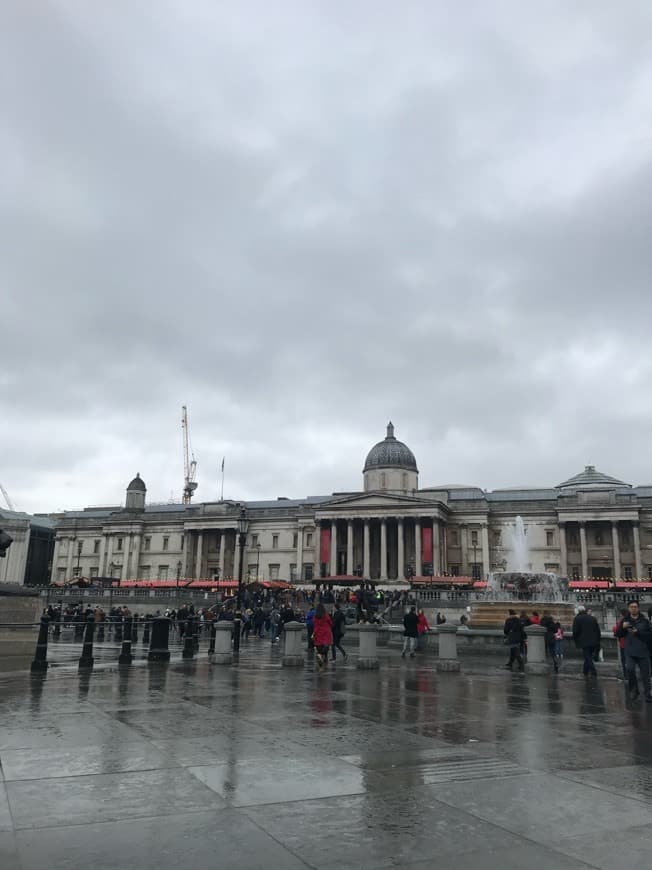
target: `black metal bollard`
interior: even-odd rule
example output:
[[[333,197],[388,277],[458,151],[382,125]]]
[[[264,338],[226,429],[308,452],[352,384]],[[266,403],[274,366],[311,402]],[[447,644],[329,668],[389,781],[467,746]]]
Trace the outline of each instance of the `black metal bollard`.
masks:
[[[121,616],[115,621],[114,628],[114,642],[122,642],[123,638],[123,620]]]
[[[93,615],[89,615],[86,625],[82,654],[78,665],[79,669],[92,669],[94,664],[93,653],[93,642],[95,623],[95,619]]]
[[[105,625],[103,619],[98,625],[98,629],[97,642],[104,642],[105,638]]]
[[[117,662],[121,665],[131,665],[133,658],[131,651],[132,639],[132,626],[133,622],[131,616],[124,619],[124,631],[121,651]]]
[[[145,621],[143,633],[143,645],[149,645],[150,641],[150,630],[151,620],[147,619]]]
[[[157,617],[152,621],[151,640],[148,656],[148,661],[160,661],[167,662],[170,660],[169,641],[169,633],[171,620],[165,617]]]
[[[193,635],[194,651],[197,652],[199,651],[199,642],[201,627],[200,617],[195,616],[193,619]]]
[[[213,654],[215,651],[216,627],[216,622],[212,620],[210,630],[210,638],[208,650],[209,655]]]
[[[131,639],[132,643],[138,643],[138,621],[134,618],[132,622],[131,629]]]
[[[74,626],[74,641],[83,641],[84,635],[84,625],[83,616],[76,616]]]
[[[195,621],[193,617],[188,617],[186,621],[184,636],[184,645],[182,654],[182,658],[187,659],[194,657],[195,649],[194,629],[195,625]]]
[[[233,652],[239,652],[240,647],[241,627],[241,619],[238,617],[233,620]]]
[[[58,618],[55,621],[52,637],[56,640],[59,640],[61,635],[61,624],[63,620],[63,612],[61,611]]]
[[[31,673],[44,672],[48,669],[47,654],[49,620],[49,616],[42,616],[40,620],[39,636],[38,637],[34,658],[31,665]]]

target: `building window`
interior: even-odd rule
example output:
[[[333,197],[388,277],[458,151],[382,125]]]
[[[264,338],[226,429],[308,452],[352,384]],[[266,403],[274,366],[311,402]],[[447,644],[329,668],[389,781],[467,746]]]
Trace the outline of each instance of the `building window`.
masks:
[[[501,532],[502,531],[498,530],[494,532],[494,546],[499,547],[501,546]]]
[[[276,564],[269,564],[269,580],[274,581],[279,579],[280,565]]]
[[[117,546],[116,544],[117,551],[122,551],[123,549],[123,538],[119,537],[118,539],[117,537]]]
[[[163,551],[167,551],[168,549],[169,543],[169,539],[168,535],[163,537],[163,542],[162,547]]]
[[[180,537],[180,551],[183,552],[184,548],[185,538],[183,534]],[[216,536],[216,540],[218,537],[220,536]],[[217,549],[217,544],[216,547]]]
[[[91,567],[90,570],[90,579],[97,578],[98,574],[98,568],[96,567]]]
[[[295,548],[296,550],[298,543],[298,533],[294,532],[296,533],[293,533],[293,548]]]
[[[602,532],[599,528],[595,532],[595,544],[600,547],[603,543],[603,539]]]
[[[168,575],[169,565],[158,565],[158,579],[163,580],[168,580]]]
[[[144,540],[144,549],[145,551],[149,551],[151,547],[151,537],[145,537]]]
[[[151,566],[141,566],[139,573],[141,579],[145,580],[149,580],[150,578]]]
[[[573,529],[568,531],[567,535],[568,541],[568,546],[575,548],[579,546],[579,536],[577,531]]]
[[[251,564],[249,564],[247,570],[248,576],[250,579],[256,577],[256,567],[257,567],[255,563]]]
[[[94,554],[98,554],[99,553],[100,545],[100,540],[94,540],[93,550]]]
[[[77,566],[73,567],[73,577],[77,578],[81,576],[81,567]]]
[[[580,578],[580,566],[571,566],[571,575],[573,580],[579,580]]]
[[[471,545],[473,546],[477,546],[478,544],[478,532],[474,530],[474,531],[471,532]]]
[[[471,568],[471,573],[473,580],[478,581],[482,580],[482,563],[472,563]]]
[[[66,568],[64,567],[59,567],[57,570],[57,577],[59,582],[65,582],[66,576]],[[652,573],[650,576],[652,577]]]
[[[274,549],[278,549],[279,540],[279,536],[280,535],[276,534],[272,536],[272,548]]]
[[[629,565],[625,565],[624,567],[623,565],[623,575],[626,581],[627,580],[632,580],[633,578],[633,566]]]
[[[308,563],[303,565],[303,579],[307,582],[311,582],[313,579],[313,563]]]
[[[459,574],[460,566],[456,564],[451,564],[449,567],[449,571],[450,575],[455,577],[459,576]]]
[[[257,534],[252,534],[251,537],[251,547],[253,548],[258,546],[259,542],[259,535]]]
[[[290,577],[289,575],[290,582],[296,582],[297,580],[297,565],[295,564],[290,564]]]
[[[386,486],[386,474],[385,472],[381,472],[380,477],[380,488],[385,490]]]
[[[547,529],[546,534],[546,546],[550,547],[553,546],[554,542],[554,536],[553,531],[548,531]]]
[[[407,492],[408,486],[408,476],[407,472],[402,472],[402,489]]]
[[[458,531],[454,530],[449,531],[450,539],[450,545],[453,546],[458,546],[459,544],[459,535]]]
[[[560,569],[559,564],[555,563],[545,563],[544,568],[547,573],[553,573],[558,574]]]
[[[313,537],[312,533],[307,533],[306,536],[306,547],[310,548],[313,544]]]

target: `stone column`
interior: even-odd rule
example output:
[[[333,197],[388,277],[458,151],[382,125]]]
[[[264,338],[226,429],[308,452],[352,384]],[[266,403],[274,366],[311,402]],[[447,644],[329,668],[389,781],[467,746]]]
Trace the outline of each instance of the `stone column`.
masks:
[[[586,532],[586,524],[582,521],[580,524],[580,536],[581,558],[581,562],[582,578],[585,579],[588,577],[588,558]]]
[[[197,546],[195,568],[195,579],[200,580],[202,577],[203,543],[203,532],[199,531],[197,535]]]
[[[422,547],[421,526],[421,522],[418,518],[415,522],[415,566],[414,570],[416,576],[422,576]]]
[[[368,580],[370,575],[370,532],[369,519],[364,519],[363,540],[363,577]]]
[[[441,554],[440,531],[440,525],[438,519],[434,518],[432,524],[433,528],[432,532],[433,550],[432,556],[433,566],[433,574],[436,576],[441,574]]]
[[[123,542],[123,561],[121,579],[125,580],[129,579],[129,564],[130,560],[129,556],[131,543],[131,534],[129,533],[124,535]]]
[[[302,526],[299,526],[297,533],[296,562],[297,581],[301,582],[303,578],[302,575],[303,553],[303,542],[304,530]]]
[[[441,531],[442,549],[442,573],[446,574],[448,571],[448,564],[447,541],[447,528],[444,524]]]
[[[640,539],[639,522],[633,522],[633,537],[634,545],[635,563],[636,579],[643,579],[642,575],[643,571],[641,553]]]
[[[621,567],[620,548],[618,530],[618,522],[612,519],[612,535],[613,551],[614,573],[614,580],[619,580],[621,576],[622,571]]]
[[[330,553],[330,567],[329,572],[331,576],[337,575],[337,524],[335,520],[331,520],[331,530]]]
[[[132,572],[134,579],[138,579],[139,573],[139,563],[141,539],[141,534],[134,534],[133,541]]]
[[[436,666],[438,671],[460,671],[460,665],[457,650],[457,626],[446,623],[437,627],[438,642],[438,658]]]
[[[212,664],[231,664],[233,660],[232,645],[232,639],[233,623],[230,621],[220,621],[214,624],[215,630],[215,650],[211,657]]]
[[[240,535],[236,530],[235,539],[234,556],[233,569],[232,573],[233,575],[232,579],[239,580],[240,558]],[[243,574],[245,569],[243,563]],[[244,576],[243,578],[243,585],[244,583]]]
[[[359,641],[359,655],[357,663],[357,668],[362,669],[378,669],[379,665],[377,653],[377,628],[375,624],[363,623],[358,623]]]
[[[346,573],[349,575],[353,575],[354,571],[353,558],[353,521],[348,519],[347,526],[347,564]]]
[[[102,534],[100,541],[98,572],[99,577],[105,576],[104,571],[105,571],[104,564],[106,549],[106,535]],[[56,561],[53,558],[53,566],[56,565]],[[53,577],[52,579],[57,579]]]
[[[387,580],[387,522],[385,518],[382,518],[380,528],[380,580]]]
[[[225,529],[220,529],[220,546],[218,560],[218,571],[220,580],[224,579],[225,554],[226,548],[227,537]]]
[[[544,674],[549,672],[550,665],[546,662],[545,651],[545,647],[546,631],[545,627],[538,625],[531,625],[526,627],[527,643],[527,662],[525,666],[526,672],[537,674]]]
[[[107,550],[106,555],[105,576],[111,576],[111,571],[110,567],[112,563],[113,559],[113,551],[114,539],[112,535],[108,533],[107,540]]]
[[[292,621],[285,624],[284,629],[284,649],[282,663],[283,667],[303,667],[304,663],[303,647],[304,627],[301,623]]]
[[[481,531],[482,549],[482,565],[483,575],[482,580],[487,581],[489,576],[491,566],[489,544],[488,527],[487,523],[483,523]]]
[[[69,537],[68,540],[67,569],[66,567],[66,579],[68,580],[72,578],[73,563],[74,553],[76,542],[73,537]]]
[[[566,524],[562,522],[559,523],[560,547],[560,555],[561,563],[560,568],[561,576],[568,577],[568,564],[567,547],[566,528]]]
[[[404,543],[404,523],[403,518],[398,518],[397,525],[397,546],[398,554],[397,552],[398,566],[397,579],[403,580],[405,576],[405,566]]]

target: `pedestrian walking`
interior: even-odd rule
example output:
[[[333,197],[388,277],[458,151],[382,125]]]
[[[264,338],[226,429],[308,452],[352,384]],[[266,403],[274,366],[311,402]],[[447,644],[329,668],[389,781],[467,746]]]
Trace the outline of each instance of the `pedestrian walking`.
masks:
[[[601,631],[596,618],[581,606],[573,621],[572,630],[573,639],[577,648],[582,650],[584,658],[583,667],[584,676],[596,676],[595,661],[598,656],[601,644]]]
[[[524,659],[521,651],[525,642],[525,631],[522,620],[516,614],[516,610],[510,609],[508,612],[508,616],[504,624],[504,631],[505,643],[509,648],[510,653],[508,662],[504,667],[511,670],[515,661],[517,662],[520,670],[524,671]]]
[[[417,644],[417,651],[420,651],[425,648],[426,640],[426,632],[430,630],[430,626],[423,609],[419,609],[417,616],[417,629],[418,633]]]
[[[320,670],[328,661],[328,653],[333,644],[332,620],[330,616],[326,611],[321,601],[316,607],[313,622],[313,631],[312,638],[317,654],[317,660]]]
[[[410,650],[410,657],[414,658],[418,635],[418,617],[416,612],[416,608],[413,604],[408,612],[404,617],[404,636],[403,647],[401,655],[405,658],[406,651]]]
[[[627,680],[627,672],[625,646],[626,636],[620,634],[620,631],[623,621],[629,617],[629,611],[626,607],[620,610],[620,617],[617,621],[612,630],[614,635],[617,639],[619,650],[621,665],[624,679]]]
[[[625,638],[626,672],[630,697],[634,700],[640,696],[636,672],[637,667],[641,677],[646,702],[652,703],[652,694],[650,684],[650,643],[652,643],[652,628],[648,619],[641,613],[638,601],[632,599],[628,605],[629,615],[624,618],[618,631],[618,636]]]
[[[345,632],[345,627],[346,623],[345,616],[341,609],[340,604],[336,602],[332,617],[332,632],[333,636],[332,651],[332,659],[334,663],[336,659],[336,650],[339,650],[345,661],[349,657],[341,645],[341,642]]]

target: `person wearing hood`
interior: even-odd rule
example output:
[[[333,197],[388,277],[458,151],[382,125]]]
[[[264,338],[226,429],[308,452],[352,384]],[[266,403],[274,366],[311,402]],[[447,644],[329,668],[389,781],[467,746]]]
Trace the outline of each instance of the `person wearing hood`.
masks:
[[[582,650],[584,656],[583,671],[585,676],[591,675],[596,677],[595,661],[601,645],[601,631],[598,623],[594,616],[586,611],[582,605],[574,619],[572,627],[572,634],[576,647]]]

